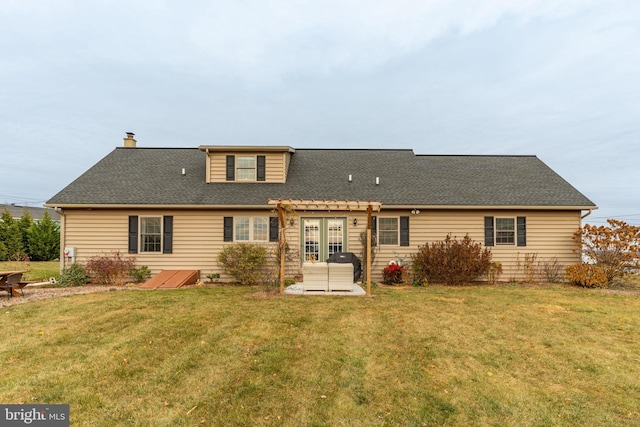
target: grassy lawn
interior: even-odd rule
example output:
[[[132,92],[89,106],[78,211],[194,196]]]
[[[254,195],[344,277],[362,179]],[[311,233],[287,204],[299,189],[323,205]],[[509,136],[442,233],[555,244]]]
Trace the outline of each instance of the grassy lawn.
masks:
[[[60,262],[58,261],[44,261],[40,262],[32,261],[9,261],[7,262],[0,262],[0,270],[9,271],[24,271],[28,272],[24,274],[23,279],[27,281],[46,281],[52,277],[59,278]]]
[[[255,289],[222,287],[161,291],[124,291],[90,294],[17,305],[2,310],[6,333],[0,343],[0,403],[70,403],[72,425],[102,426],[125,425],[184,426],[209,425],[430,425],[607,426],[640,424],[640,296],[556,287],[485,286],[452,288],[438,287],[375,290],[375,297],[257,297]]]

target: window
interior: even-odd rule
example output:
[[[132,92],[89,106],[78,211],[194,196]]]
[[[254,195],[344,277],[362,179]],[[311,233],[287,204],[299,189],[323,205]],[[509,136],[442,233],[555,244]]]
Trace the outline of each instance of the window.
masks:
[[[140,252],[172,254],[173,250],[173,216],[151,217],[140,217],[136,215],[131,215],[128,219],[129,226],[128,235],[128,253],[133,254]]]
[[[239,217],[235,219],[235,241],[269,241],[269,227],[267,218],[257,217],[253,218],[249,217]]]
[[[256,181],[256,156],[237,156],[236,161],[237,165],[236,166],[237,180],[242,181]]]
[[[398,218],[397,217],[393,218],[378,218],[378,245],[398,245],[399,239],[399,226]]]
[[[140,242],[141,252],[161,252],[162,232],[162,217],[140,217]]]
[[[329,219],[328,222],[327,232],[328,236],[328,255],[330,256],[336,253],[343,252],[343,248],[344,232],[343,234],[344,220],[342,219],[333,220]]]
[[[515,222],[514,218],[495,218],[495,238],[496,244],[501,245],[511,245],[515,244]]]
[[[226,158],[226,181],[266,181],[266,157],[262,155],[254,156],[242,156],[228,155]]]

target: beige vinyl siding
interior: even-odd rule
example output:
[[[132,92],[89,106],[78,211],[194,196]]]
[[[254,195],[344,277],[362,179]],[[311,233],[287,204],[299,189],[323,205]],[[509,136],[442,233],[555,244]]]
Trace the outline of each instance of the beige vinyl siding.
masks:
[[[135,209],[111,210],[64,209],[61,236],[64,247],[76,247],[77,262],[85,263],[90,257],[116,251],[128,256],[128,219],[130,215],[145,216],[173,216],[173,254],[141,253],[135,254],[138,266],[147,265],[155,275],[162,269],[199,269],[203,280],[209,273],[220,273],[222,282],[232,280],[222,273],[217,263],[217,256],[224,247],[235,243],[223,242],[223,217],[228,216],[275,216],[274,212],[258,211],[181,210],[176,209],[156,210]],[[504,281],[525,276],[521,266],[526,254],[536,254],[538,261],[557,259],[562,266],[580,261],[580,254],[571,237],[581,224],[580,211],[532,211],[464,210],[422,210],[419,215],[411,215],[408,210],[387,211],[377,212],[375,216],[408,216],[410,220],[410,246],[377,246],[371,278],[378,283],[382,280],[382,268],[399,255],[407,260],[425,243],[443,240],[448,232],[461,239],[467,232],[473,240],[484,244],[484,217],[526,217],[527,246],[499,245],[491,247],[494,260],[502,262],[504,271],[500,279]],[[298,212],[294,218],[294,226],[286,224],[287,240],[293,252],[292,260],[287,263],[286,277],[291,278],[301,273],[300,255],[301,251],[300,217],[346,218],[347,240],[345,250],[362,257],[360,233],[366,232],[366,212]],[[272,255],[276,243],[266,243]],[[359,222],[353,226],[354,217]]]
[[[288,175],[288,171],[291,159],[292,154],[289,152],[285,153],[284,154],[284,161],[282,174],[283,178],[282,182],[286,182]]]
[[[263,153],[257,152],[244,152],[240,153],[226,152],[209,152],[209,159],[208,182],[226,182],[226,158],[228,155],[243,156],[253,156],[264,155],[266,166],[266,181],[260,182],[273,183],[285,182],[286,174],[287,162],[285,161],[286,157],[290,157],[290,153],[270,152]],[[240,181],[243,182],[254,182],[252,181]]]
[[[524,277],[523,265],[526,254],[535,254],[538,262],[550,261],[556,258],[561,265],[565,266],[580,261],[580,253],[571,235],[581,226],[581,211],[531,211],[517,210],[509,211],[477,210],[421,210],[421,214],[413,215],[407,210],[389,211],[383,210],[374,214],[379,217],[408,216],[410,224],[410,246],[395,246],[379,245],[375,250],[375,257],[372,269],[372,280],[382,281],[382,270],[392,260],[396,260],[398,256],[404,258],[405,262],[410,260],[411,255],[416,253],[419,246],[444,239],[449,232],[460,239],[467,234],[475,241],[484,245],[484,216],[515,218],[519,216],[526,216],[526,246],[508,245],[498,245],[490,247],[494,261],[502,262],[504,272],[499,279],[506,281],[513,278],[520,279]],[[361,258],[360,233],[366,230],[366,213],[355,213],[349,216],[348,224],[349,236],[349,251],[354,252]],[[353,217],[358,218],[358,225],[353,227]]]
[[[235,243],[223,241],[223,221],[225,216],[273,216],[272,212],[258,211],[242,211],[180,210],[64,210],[64,229],[63,240],[66,247],[76,247],[77,262],[85,263],[92,257],[117,251],[126,256],[136,256],[136,266],[147,265],[155,276],[160,270],[189,269],[200,270],[201,279],[206,281],[206,276],[211,273],[220,273],[222,282],[228,282],[232,279],[224,274],[217,263],[218,255],[224,247]],[[171,254],[155,253],[146,253],[128,254],[128,223],[130,215],[143,216],[173,216],[173,250]],[[287,277],[292,277],[300,271],[296,264],[287,271]],[[268,253],[273,253],[274,243],[263,243],[270,248]]]

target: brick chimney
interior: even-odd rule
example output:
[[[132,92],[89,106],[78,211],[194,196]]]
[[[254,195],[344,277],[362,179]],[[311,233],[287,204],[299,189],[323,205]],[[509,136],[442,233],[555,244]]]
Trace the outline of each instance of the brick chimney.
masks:
[[[134,138],[134,133],[132,132],[126,132],[127,135],[125,139],[124,137],[124,147],[129,148],[135,148],[136,146],[136,142],[137,142]]]

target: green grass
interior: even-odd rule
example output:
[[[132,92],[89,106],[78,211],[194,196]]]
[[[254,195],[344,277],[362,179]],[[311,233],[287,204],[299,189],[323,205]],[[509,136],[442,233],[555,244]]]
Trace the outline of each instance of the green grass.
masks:
[[[332,297],[255,297],[256,289],[220,287],[162,291],[125,291],[90,294],[12,306],[0,311],[7,332],[0,342],[0,403],[70,403],[72,425],[100,426],[285,425],[394,425],[413,426],[456,425],[581,426],[638,425],[640,393],[640,297],[564,287],[526,288],[515,286],[437,287],[376,290],[374,298]]]
[[[58,278],[60,271],[60,261],[7,261],[5,262],[0,262],[0,270],[7,270],[26,271],[23,277],[24,280],[33,282],[42,281],[47,281],[52,277]]]

